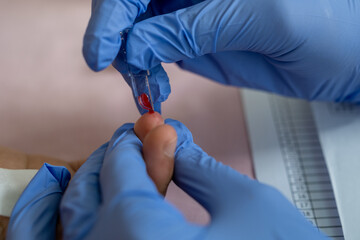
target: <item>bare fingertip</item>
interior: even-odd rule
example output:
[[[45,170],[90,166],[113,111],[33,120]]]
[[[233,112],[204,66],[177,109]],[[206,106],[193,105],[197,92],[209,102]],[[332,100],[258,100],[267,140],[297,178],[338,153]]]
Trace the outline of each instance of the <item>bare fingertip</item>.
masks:
[[[140,117],[136,123],[135,124],[134,129],[135,133],[141,141],[143,141],[145,137],[150,131],[158,126],[162,125],[164,124],[164,120],[160,114],[156,112],[151,112],[153,113],[147,113]]]
[[[165,124],[157,127],[150,131],[143,141],[143,152],[146,165],[149,176],[151,177],[158,189],[161,194],[165,195],[168,186],[172,178],[173,171],[174,167],[174,155],[176,147],[177,141],[177,135],[175,130],[172,126]]]

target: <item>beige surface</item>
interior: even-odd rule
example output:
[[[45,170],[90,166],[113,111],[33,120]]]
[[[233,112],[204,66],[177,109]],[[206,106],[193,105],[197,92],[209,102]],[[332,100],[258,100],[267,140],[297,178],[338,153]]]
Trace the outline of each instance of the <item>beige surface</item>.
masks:
[[[90,13],[90,1],[50,1],[40,0],[24,1],[14,0],[0,2],[0,145],[26,152],[46,155],[68,160],[85,158],[95,149],[110,138],[113,132],[125,122],[134,122],[139,115],[132,100],[130,90],[117,72],[110,68],[98,74],[88,69],[81,55],[82,38]],[[232,166],[241,172],[252,176],[250,157],[240,102],[236,89],[222,86],[181,70],[174,65],[165,65],[170,78],[173,92],[163,109],[164,116],[177,119],[186,124],[193,133],[195,141],[212,156]],[[167,198],[181,208],[193,222],[206,222],[206,214],[201,208],[172,185]]]

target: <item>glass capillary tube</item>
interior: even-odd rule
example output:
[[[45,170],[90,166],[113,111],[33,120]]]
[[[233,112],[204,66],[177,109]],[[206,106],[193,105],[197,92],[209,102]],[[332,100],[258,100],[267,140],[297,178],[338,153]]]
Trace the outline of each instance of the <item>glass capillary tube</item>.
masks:
[[[150,102],[152,110],[154,110],[154,107],[152,99],[151,90],[148,77],[150,76],[150,73],[148,69],[147,71],[147,75],[145,77],[146,81],[146,85],[148,89],[149,97]]]
[[[126,44],[126,39],[128,31],[128,29],[123,32],[120,32],[121,38],[121,43],[122,41],[120,52],[121,50],[122,59],[124,62],[126,66],[127,75],[131,82],[131,86],[135,99],[137,99],[138,103],[142,108],[151,112],[155,111],[154,110],[154,106],[151,93],[149,81],[150,72],[148,70],[146,71],[135,71],[139,73],[134,73],[131,69],[127,61]]]

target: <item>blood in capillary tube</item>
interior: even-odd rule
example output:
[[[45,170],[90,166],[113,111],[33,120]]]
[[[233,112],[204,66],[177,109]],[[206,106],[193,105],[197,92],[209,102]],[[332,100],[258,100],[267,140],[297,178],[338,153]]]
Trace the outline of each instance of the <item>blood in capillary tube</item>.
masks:
[[[150,114],[151,113],[154,113],[154,110],[151,103],[150,103],[148,95],[146,93],[142,93],[139,97],[138,95],[138,102],[142,108],[148,110]]]

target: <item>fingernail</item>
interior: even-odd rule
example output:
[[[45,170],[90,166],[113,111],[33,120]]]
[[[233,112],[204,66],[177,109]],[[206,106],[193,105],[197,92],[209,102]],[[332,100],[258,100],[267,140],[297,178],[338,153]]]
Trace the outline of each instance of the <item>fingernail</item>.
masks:
[[[177,137],[175,137],[175,138],[171,140],[164,144],[163,151],[166,156],[170,158],[173,158],[174,156],[175,151],[177,142]]]

